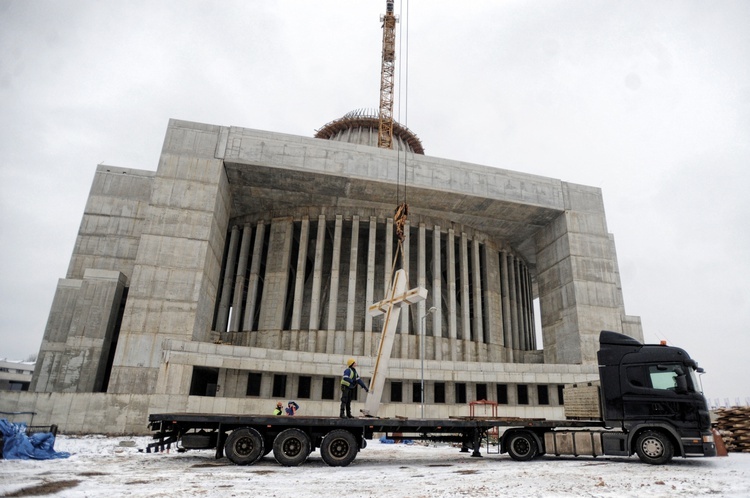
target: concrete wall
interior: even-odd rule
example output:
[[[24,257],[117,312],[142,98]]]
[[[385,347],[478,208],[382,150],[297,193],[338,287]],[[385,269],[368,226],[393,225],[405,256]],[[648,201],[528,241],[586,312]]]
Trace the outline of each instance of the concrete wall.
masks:
[[[146,214],[148,222],[142,233],[132,277],[108,392],[142,394],[154,392],[161,359],[161,344],[164,339],[177,338],[204,341],[209,339],[229,214],[230,202],[222,160],[216,157],[221,127],[206,125],[184,128],[170,121],[157,172],[153,181],[150,201]]]

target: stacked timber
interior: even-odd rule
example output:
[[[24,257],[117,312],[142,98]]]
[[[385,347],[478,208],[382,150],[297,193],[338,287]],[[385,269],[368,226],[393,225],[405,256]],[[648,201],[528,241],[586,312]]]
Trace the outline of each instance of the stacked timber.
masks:
[[[750,452],[750,407],[734,407],[730,408],[720,408],[715,410],[716,420],[716,426],[723,439],[728,451],[735,452]]]
[[[566,419],[582,419],[586,420],[601,419],[601,413],[600,387],[598,382],[592,382],[590,383],[565,385],[563,393],[563,402]]]

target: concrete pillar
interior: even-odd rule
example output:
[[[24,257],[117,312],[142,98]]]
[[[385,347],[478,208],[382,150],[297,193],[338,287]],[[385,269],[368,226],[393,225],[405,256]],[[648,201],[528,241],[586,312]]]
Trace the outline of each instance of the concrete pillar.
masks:
[[[336,330],[339,282],[340,276],[340,268],[342,229],[343,219],[341,215],[336,215],[335,222],[332,259],[332,263],[330,275],[330,295],[328,309],[328,321],[327,328],[329,331],[329,337],[331,341],[333,337],[332,332]],[[327,349],[327,351],[332,351],[332,349]]]
[[[419,223],[418,230],[417,253],[417,285],[426,289],[426,228],[424,223]],[[425,350],[427,343],[426,339],[428,326],[427,322],[431,317],[426,317],[423,321],[422,317],[425,317],[426,309],[426,300],[422,300],[417,303],[417,315],[419,321],[417,328],[417,335],[421,334],[425,334]],[[417,341],[417,352],[414,356],[419,357],[419,347],[420,342],[418,336]],[[425,352],[425,359],[428,359],[426,351]]]
[[[474,310],[473,317],[474,327],[474,335],[473,339],[478,345],[484,343],[483,311],[482,306],[483,299],[481,274],[482,270],[480,263],[480,246],[479,241],[475,238],[472,242],[472,267],[473,279],[472,279]]]
[[[323,267],[326,223],[325,215],[320,215],[318,219],[313,276],[313,284],[311,300],[310,322],[309,329],[316,332],[320,327],[320,309],[322,278],[322,271]]]
[[[235,225],[231,230],[229,249],[227,259],[226,268],[217,317],[216,326],[216,331],[223,333],[227,331],[227,326],[231,296],[235,274],[234,272],[236,260],[237,248],[239,243],[240,233],[239,227]]]
[[[242,307],[244,295],[245,276],[247,269],[247,265],[249,257],[250,243],[252,236],[252,228],[248,223],[243,227],[240,248],[239,259],[235,279],[233,301],[233,310],[229,327],[229,331],[234,332],[239,331],[242,317]]]
[[[301,320],[302,308],[304,300],[304,288],[306,269],[308,244],[309,242],[309,217],[305,216],[302,220],[299,241],[299,247],[296,271],[294,298],[291,326],[291,330],[300,330],[301,326]]]
[[[347,305],[346,324],[345,328],[346,332],[346,339],[345,354],[353,354],[354,332],[355,310],[357,303],[356,287],[357,277],[357,266],[359,238],[359,216],[353,216],[352,225],[349,266],[349,277],[348,286]]]
[[[499,255],[495,248],[486,243],[484,247],[483,288],[483,297],[484,309],[487,314],[484,321],[485,327],[484,335],[487,345],[487,361],[500,361],[504,358],[499,352],[504,344],[503,331],[503,319],[501,310],[502,304],[501,290],[500,263]]]
[[[365,308],[364,345],[364,353],[367,357],[372,354],[372,335],[373,329],[372,316],[367,311],[368,306],[375,302],[374,291],[376,252],[377,218],[373,216],[370,218],[368,244],[367,269],[366,301],[364,304]]]
[[[253,331],[257,298],[258,288],[265,235],[265,223],[261,219],[257,224],[249,277],[248,284],[247,300],[245,307],[245,315],[243,319],[243,329],[249,332]],[[252,345],[256,339],[254,333],[249,345]]]
[[[506,349],[506,361],[513,363],[512,321],[512,315],[510,301],[510,266],[508,262],[509,256],[505,251],[501,251],[501,265],[502,307],[503,327],[504,345]]]
[[[404,239],[402,245],[402,267],[405,271],[409,280],[407,284],[407,289],[411,288],[412,284],[410,280],[410,270],[409,266],[410,258],[410,221],[406,220],[404,227]],[[401,311],[401,326],[400,331],[402,335],[401,338],[401,354],[400,358],[409,358],[408,354],[410,313],[408,308]]]
[[[284,326],[284,319],[286,315],[286,307],[290,273],[289,268],[291,257],[293,234],[293,220],[289,218],[280,218],[272,221],[269,235],[268,252],[270,256],[266,258],[266,264],[261,307],[259,317],[259,330],[282,330]]]
[[[457,361],[457,319],[456,286],[456,273],[455,234],[454,229],[449,228],[447,238],[447,276],[449,315],[448,319],[449,333],[449,340],[451,352],[450,357],[450,361]]]
[[[525,345],[527,351],[533,349],[533,335],[534,324],[531,315],[531,280],[529,276],[529,269],[524,263],[523,268],[523,316],[524,324],[526,331],[526,341]]]
[[[393,236],[394,230],[393,223],[393,219],[389,217],[390,218],[386,218],[385,256],[384,267],[384,292],[383,297],[387,296],[392,283],[393,273]]]
[[[461,327],[462,339],[465,341],[471,340],[471,324],[469,288],[469,270],[468,247],[468,235],[463,231],[460,241],[460,275],[461,297]],[[466,357],[463,359],[469,361]]]
[[[440,226],[435,225],[433,229],[433,272],[432,295],[432,305],[437,309],[432,315],[432,334],[434,338],[434,358],[437,360],[442,360],[442,282],[441,253],[441,233]]]
[[[511,254],[509,257],[509,284],[511,317],[512,337],[512,347],[515,351],[520,349],[520,342],[518,320],[517,298],[516,281],[517,275],[515,257]]]

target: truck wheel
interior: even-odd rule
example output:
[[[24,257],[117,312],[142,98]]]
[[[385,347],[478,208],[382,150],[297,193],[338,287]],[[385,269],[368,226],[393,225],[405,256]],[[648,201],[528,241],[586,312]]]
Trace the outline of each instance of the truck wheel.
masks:
[[[638,456],[642,462],[657,465],[668,463],[672,459],[674,451],[673,445],[670,439],[664,433],[656,431],[645,431],[638,436],[635,449]]]
[[[509,455],[513,460],[520,461],[527,461],[532,459],[538,454],[538,445],[533,435],[529,432],[522,431],[513,433],[508,439],[506,447]]]
[[[264,453],[264,445],[263,438],[257,430],[252,428],[241,428],[233,431],[227,438],[224,449],[225,454],[230,461],[237,465],[248,465],[257,461]]]
[[[291,428],[283,431],[276,436],[273,445],[274,456],[278,463],[285,466],[297,466],[303,463],[307,458],[310,453],[311,442],[307,434],[302,430],[295,428]]]
[[[330,466],[341,467],[346,466],[354,460],[358,451],[357,442],[353,434],[346,430],[340,429],[329,432],[323,439],[320,449],[322,459]]]

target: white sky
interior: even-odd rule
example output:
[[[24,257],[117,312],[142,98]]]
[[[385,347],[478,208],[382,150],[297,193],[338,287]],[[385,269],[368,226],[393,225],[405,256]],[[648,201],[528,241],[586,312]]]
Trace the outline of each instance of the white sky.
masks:
[[[708,398],[746,399],[750,394],[747,353],[750,348],[750,171],[750,1],[625,1],[603,0],[472,1],[410,0],[409,11],[397,0],[396,11],[402,11],[400,62],[407,60],[405,30],[408,24],[408,86],[404,68],[398,70],[397,111],[400,120],[420,136],[429,155],[531,173],[602,188],[610,231],[615,235],[627,313],[641,316],[647,343],[664,339],[689,351],[709,373],[703,379]],[[381,32],[379,18],[386,8],[383,0],[188,1],[76,1],[0,0],[0,358],[23,359],[38,351],[58,278],[64,277],[97,163],[155,171],[169,118],[312,136],[317,128],[353,109],[378,106]]]

